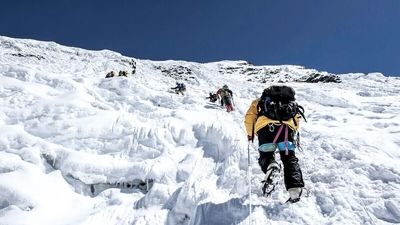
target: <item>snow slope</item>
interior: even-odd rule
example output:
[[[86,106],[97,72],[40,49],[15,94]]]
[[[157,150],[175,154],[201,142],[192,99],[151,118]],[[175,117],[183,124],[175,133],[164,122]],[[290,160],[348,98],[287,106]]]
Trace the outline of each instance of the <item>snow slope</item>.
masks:
[[[399,79],[378,74],[340,74],[341,83],[306,83],[295,81],[316,73],[329,74],[297,66],[255,66],[243,61],[226,61],[203,64],[179,61],[167,61],[159,62],[129,58],[110,51],[92,51],[62,46],[55,43],[0,37],[0,225],[124,224],[169,224],[251,224],[272,224],[400,224],[400,113]],[[270,198],[260,197],[262,173],[257,164],[256,144],[250,144],[252,217],[249,216],[249,198],[247,185],[248,147],[243,124],[243,117],[251,101],[258,96],[267,85],[285,82],[296,89],[298,102],[305,107],[308,122],[302,124],[301,135],[303,150],[297,153],[310,196],[293,205],[281,204],[289,197],[281,180],[279,190]],[[226,83],[234,92],[235,111],[229,114],[216,104],[207,102],[205,97]],[[136,72],[125,77],[104,78],[108,71],[131,70],[136,62]],[[170,92],[176,81],[185,81],[188,90],[184,97]]]

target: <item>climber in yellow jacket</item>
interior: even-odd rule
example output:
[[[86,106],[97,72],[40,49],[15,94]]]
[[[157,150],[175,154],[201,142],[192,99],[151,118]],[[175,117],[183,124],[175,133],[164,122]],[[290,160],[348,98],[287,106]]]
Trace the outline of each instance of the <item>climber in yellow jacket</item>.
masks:
[[[245,124],[248,140],[252,141],[257,135],[259,144],[258,150],[260,155],[258,162],[262,170],[266,175],[264,182],[265,182],[263,189],[264,194],[270,195],[274,189],[276,184],[273,180],[273,175],[280,171],[280,166],[275,160],[275,152],[278,148],[284,168],[284,179],[286,188],[290,195],[289,202],[295,202],[299,201],[304,184],[300,167],[295,152],[296,145],[295,141],[301,117],[303,116],[304,109],[296,103],[294,98],[295,92],[291,87],[283,86],[271,86],[263,91],[262,97],[253,100],[245,116]]]

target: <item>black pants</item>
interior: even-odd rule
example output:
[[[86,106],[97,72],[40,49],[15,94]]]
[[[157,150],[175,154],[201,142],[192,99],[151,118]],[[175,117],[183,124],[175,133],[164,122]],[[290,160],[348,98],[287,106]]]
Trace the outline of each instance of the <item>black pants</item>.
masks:
[[[298,162],[298,158],[295,155],[295,151],[289,151],[289,155],[285,155],[285,151],[280,151],[280,156],[283,164],[284,170],[284,178],[286,189],[297,187],[304,187],[304,182],[302,177],[302,173]],[[258,131],[257,136],[258,134],[259,145],[267,143],[272,143],[277,133],[279,126],[274,126],[274,130],[270,130],[271,127],[267,126]],[[258,162],[263,172],[266,173],[268,165],[275,160],[275,152],[263,152],[259,151],[260,155]],[[294,138],[294,132],[290,129],[288,129],[288,141],[293,142]],[[283,142],[285,138],[284,135],[284,128],[276,141],[278,142]]]

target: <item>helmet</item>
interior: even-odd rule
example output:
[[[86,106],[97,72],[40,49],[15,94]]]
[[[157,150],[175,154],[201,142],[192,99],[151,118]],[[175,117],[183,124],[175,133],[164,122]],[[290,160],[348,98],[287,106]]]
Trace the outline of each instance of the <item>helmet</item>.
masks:
[[[228,89],[228,87],[225,83],[225,85],[223,85],[223,89]]]

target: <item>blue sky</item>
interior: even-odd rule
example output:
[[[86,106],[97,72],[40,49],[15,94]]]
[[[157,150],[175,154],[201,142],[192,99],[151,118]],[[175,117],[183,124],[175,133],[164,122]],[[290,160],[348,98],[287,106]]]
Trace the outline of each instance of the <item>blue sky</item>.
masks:
[[[247,60],[256,65],[294,64],[335,73],[360,72],[381,72],[387,75],[400,75],[400,0],[241,0],[200,0],[196,1],[184,0],[116,0],[112,1],[96,0],[2,0],[0,6],[0,35],[15,37],[54,41],[61,44],[89,49],[111,49],[126,55],[142,59],[163,60],[169,59],[207,62],[228,59],[234,60],[239,59]]]

